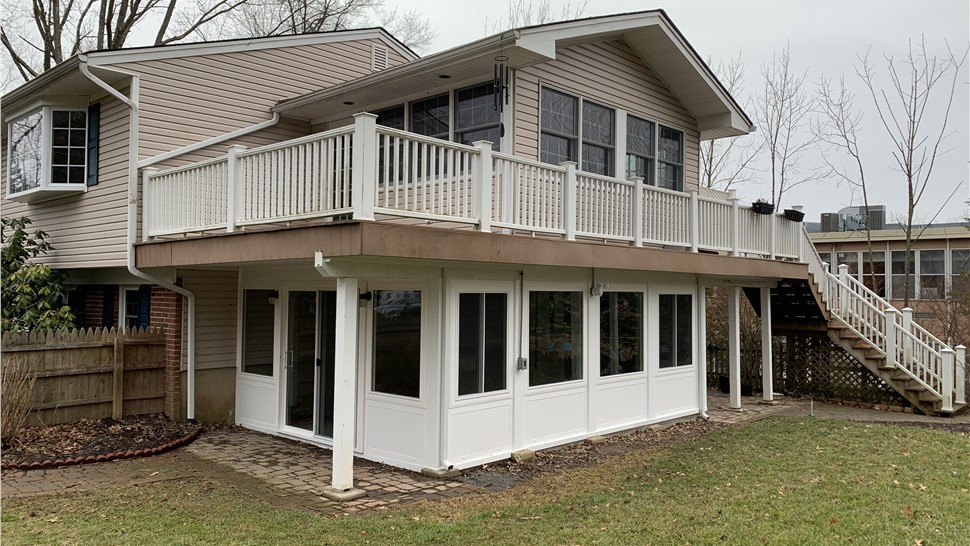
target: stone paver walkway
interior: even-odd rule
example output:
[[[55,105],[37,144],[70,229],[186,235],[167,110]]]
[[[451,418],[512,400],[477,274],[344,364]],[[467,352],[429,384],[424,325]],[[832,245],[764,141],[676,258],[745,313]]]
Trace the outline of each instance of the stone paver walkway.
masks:
[[[222,481],[273,505],[335,515],[385,509],[392,505],[423,499],[443,499],[482,490],[477,486],[452,480],[438,479],[361,460],[355,460],[355,485],[368,493],[363,498],[340,504],[319,495],[331,480],[331,450],[295,441],[242,429],[208,431],[190,445],[158,456],[31,471],[3,471],[0,493],[3,497],[58,493],[145,484],[159,481],[200,478]],[[737,425],[775,415],[814,415],[819,418],[850,419],[869,421],[921,421],[970,423],[970,413],[949,419],[820,403],[782,397],[771,405],[759,404],[759,397],[742,397],[742,410],[730,409],[728,396],[712,392],[709,397],[709,416],[712,421]]]

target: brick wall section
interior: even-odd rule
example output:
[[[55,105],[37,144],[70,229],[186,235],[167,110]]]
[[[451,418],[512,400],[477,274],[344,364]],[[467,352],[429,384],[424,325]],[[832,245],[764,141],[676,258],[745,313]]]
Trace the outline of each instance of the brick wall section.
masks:
[[[166,289],[156,286],[152,286],[151,303],[149,324],[154,327],[164,328],[166,336],[165,355],[165,387],[164,414],[171,419],[176,420],[181,419],[180,410],[180,376],[182,357],[182,348],[183,300],[182,296]]]
[[[85,287],[84,315],[83,320],[85,326],[90,328],[103,327],[103,322],[104,292],[106,288],[110,289],[112,287],[96,286]]]

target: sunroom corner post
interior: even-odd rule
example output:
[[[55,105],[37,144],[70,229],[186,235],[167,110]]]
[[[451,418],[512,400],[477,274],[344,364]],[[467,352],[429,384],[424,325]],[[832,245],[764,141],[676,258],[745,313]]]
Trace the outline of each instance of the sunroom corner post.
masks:
[[[955,402],[961,404],[966,404],[966,377],[967,355],[966,347],[962,345],[958,345],[955,349]]]
[[[337,316],[335,332],[334,412],[332,464],[332,478],[331,487],[323,492],[324,496],[331,499],[344,501],[363,496],[365,491],[354,488],[353,463],[353,454],[356,420],[357,356],[359,283],[357,277],[337,277],[336,282],[336,306]]]
[[[740,365],[741,354],[740,333],[740,288],[736,286],[729,286],[727,290],[728,336],[729,368],[730,401],[729,407],[733,409],[741,409],[740,383],[741,382]]]
[[[564,197],[563,220],[566,237],[567,240],[573,241],[576,239],[577,209],[577,162],[568,161],[560,164],[566,169],[564,180]]]
[[[638,247],[643,245],[644,211],[644,186],[642,177],[631,177],[628,180],[634,183],[633,191],[632,216],[632,226],[634,245]]]
[[[152,179],[160,170],[153,167],[147,167],[142,170],[142,206],[141,210],[142,214],[142,241],[147,242],[150,238],[150,232],[154,227],[153,223],[154,219],[152,212],[158,205],[155,201],[155,197],[152,190],[153,183]]]
[[[698,365],[697,369],[698,377],[698,412],[701,417],[706,418],[708,409],[707,398],[707,340],[706,317],[706,288],[704,284],[698,282],[697,289],[697,329]]]
[[[698,191],[697,189],[689,191],[690,201],[690,245],[691,252],[698,253],[700,227]]]
[[[766,402],[773,402],[773,365],[772,342],[772,334],[771,327],[772,323],[771,310],[771,299],[770,288],[763,286],[760,290],[761,307],[762,355],[762,380],[763,400]]]
[[[227,232],[231,233],[235,231],[237,218],[243,208],[244,184],[244,173],[238,155],[248,149],[244,146],[240,145],[230,145],[227,151],[227,158],[226,227]]]
[[[473,202],[473,212],[478,220],[478,230],[484,232],[491,232],[492,182],[493,176],[492,145],[491,141],[477,141],[472,144],[478,149],[477,155],[473,157],[474,167],[472,171],[474,193]]]
[[[954,390],[955,383],[954,378],[955,373],[954,358],[954,351],[948,347],[941,350],[942,361],[941,378],[941,391],[942,399],[941,410],[948,412],[953,411]]]
[[[353,216],[355,220],[374,220],[374,213],[377,190],[377,157],[378,153],[376,124],[377,116],[370,113],[363,112],[354,115],[355,125],[353,138],[352,157],[351,192],[353,203]]]

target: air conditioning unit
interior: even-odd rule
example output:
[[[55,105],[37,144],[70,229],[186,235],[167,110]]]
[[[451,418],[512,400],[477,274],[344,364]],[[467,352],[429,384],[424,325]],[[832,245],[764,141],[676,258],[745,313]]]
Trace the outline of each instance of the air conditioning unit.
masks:
[[[841,220],[841,215],[838,213],[821,213],[821,232],[835,232],[842,231]]]

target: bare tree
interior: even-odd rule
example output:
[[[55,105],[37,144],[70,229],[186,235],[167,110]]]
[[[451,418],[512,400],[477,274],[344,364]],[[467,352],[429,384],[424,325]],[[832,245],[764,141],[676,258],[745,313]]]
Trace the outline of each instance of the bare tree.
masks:
[[[893,142],[892,156],[906,183],[907,205],[903,228],[906,238],[904,269],[904,305],[909,305],[911,254],[912,246],[917,237],[914,233],[914,217],[917,207],[931,181],[936,160],[947,151],[941,147],[952,132],[948,130],[947,125],[960,74],[970,49],[964,50],[960,58],[947,46],[947,55],[942,58],[929,54],[924,36],[915,48],[910,40],[907,54],[900,61],[889,55],[884,55],[886,75],[889,79],[888,89],[877,81],[877,67],[875,61],[870,60],[870,51],[860,57],[855,71],[868,89],[882,126]],[[927,109],[941,99],[945,109],[941,119],[935,123],[928,118]],[[940,85],[946,86],[949,77],[949,90],[939,100],[934,91]]]
[[[743,136],[720,139],[712,139],[701,142],[700,147],[701,173],[701,186],[726,191],[730,190],[734,184],[749,181],[752,177],[751,165],[760,152],[763,145],[761,140],[752,139],[748,134]],[[738,56],[727,61],[719,61],[714,71],[728,92],[736,97],[743,91],[744,73],[740,51]],[[714,66],[709,58],[708,65]]]
[[[182,41],[202,26],[238,8],[245,0],[214,0],[207,4],[189,4],[185,7],[176,0],[168,0],[167,4],[160,0],[31,0],[30,9],[16,10],[17,6],[8,6],[9,11],[0,30],[0,40],[10,61],[25,82],[84,49],[118,49],[127,44],[136,25],[147,21],[152,14],[162,12],[162,18],[156,23],[154,45],[162,45]]]
[[[771,202],[779,208],[784,194],[794,187],[820,178],[822,173],[814,168],[804,173],[801,162],[806,152],[815,148],[817,138],[809,131],[810,119],[815,107],[815,100],[805,87],[806,74],[793,73],[790,52],[787,46],[768,64],[762,66],[761,73],[764,82],[761,94],[755,98],[754,107],[759,129],[769,161],[771,181]]]
[[[506,19],[501,18],[491,23],[486,18],[485,23],[486,33],[495,34],[507,29],[525,26],[536,25],[578,18],[582,16],[588,6],[588,0],[578,1],[575,5],[569,0],[557,10],[552,7],[549,0],[530,0],[526,1],[522,0],[509,0],[507,15]]]
[[[862,112],[855,106],[855,95],[846,88],[844,77],[840,78],[838,89],[833,88],[831,80],[823,78],[818,81],[818,108],[821,118],[812,121],[812,129],[817,139],[831,148],[842,152],[847,155],[850,161],[850,166],[846,168],[837,165],[827,154],[823,154],[823,159],[829,169],[840,181],[849,184],[853,191],[861,193],[865,215],[864,219],[867,247],[868,266],[870,277],[870,284],[877,293],[883,287],[877,286],[877,274],[872,246],[869,189],[866,183],[865,172],[859,145],[858,131],[862,128]],[[884,267],[888,260],[884,258]]]
[[[437,31],[433,27],[429,19],[413,9],[402,11],[397,7],[392,8],[375,8],[375,14],[378,24],[384,28],[398,39],[412,48],[419,51],[425,51],[437,35]]]

